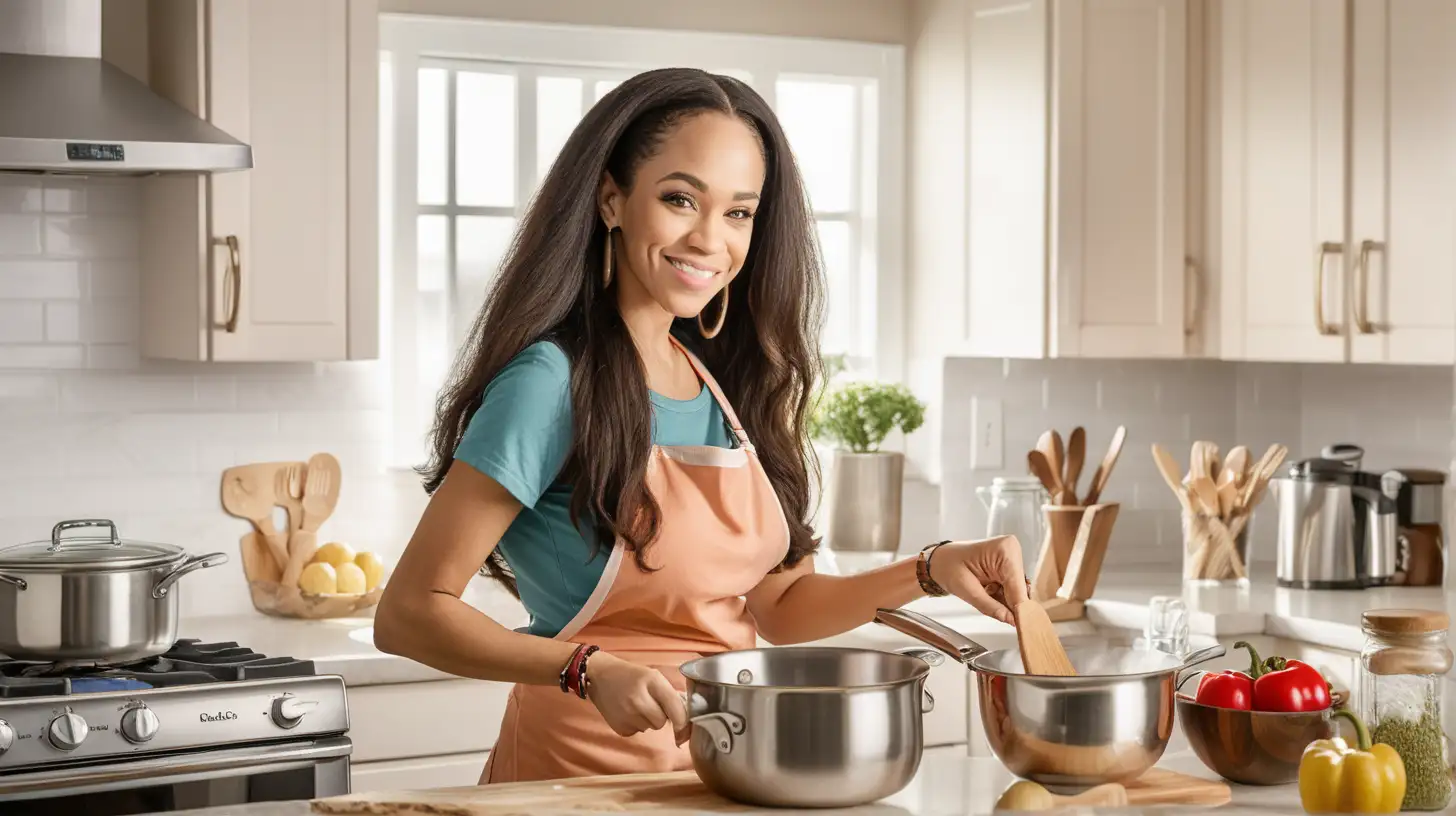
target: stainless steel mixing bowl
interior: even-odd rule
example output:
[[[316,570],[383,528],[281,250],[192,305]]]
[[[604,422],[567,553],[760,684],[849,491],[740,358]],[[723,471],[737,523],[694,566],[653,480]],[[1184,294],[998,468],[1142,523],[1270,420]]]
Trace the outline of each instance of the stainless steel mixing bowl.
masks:
[[[913,778],[920,764],[923,742],[922,716],[933,709],[933,700],[924,688],[930,665],[919,657],[868,649],[817,647],[780,647],[726,652],[689,661],[681,666],[693,727],[689,747],[694,767],[705,786],[728,799],[768,807],[846,807],[869,803],[899,791]]]
[[[962,662],[975,673],[981,723],[993,753],[1014,774],[1052,788],[1070,789],[1133,780],[1158,762],[1173,732],[1175,713],[1174,693],[1181,670],[1225,654],[1221,645],[1201,650],[1182,659],[1162,652],[1119,648],[1071,647],[1066,652],[1079,675],[1071,677],[1025,675],[1018,649],[988,650],[942,624],[913,611],[881,609],[875,620],[924,642]]]

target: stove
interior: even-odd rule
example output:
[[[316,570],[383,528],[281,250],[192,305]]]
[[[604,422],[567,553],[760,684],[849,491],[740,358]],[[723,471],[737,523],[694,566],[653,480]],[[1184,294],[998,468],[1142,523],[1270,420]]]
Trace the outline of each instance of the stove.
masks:
[[[0,813],[142,814],[182,808],[335,795],[348,792],[349,722],[344,683],[339,676],[317,675],[312,661],[262,655],[234,642],[205,643],[183,638],[162,656],[122,665],[76,665],[0,659]]]

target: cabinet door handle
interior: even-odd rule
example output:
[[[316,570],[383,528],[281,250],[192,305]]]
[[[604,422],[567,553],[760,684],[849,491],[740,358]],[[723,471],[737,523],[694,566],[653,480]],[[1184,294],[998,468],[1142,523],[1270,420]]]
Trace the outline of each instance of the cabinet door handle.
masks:
[[[1185,336],[1192,337],[1197,333],[1199,326],[1199,316],[1201,312],[1203,299],[1203,277],[1197,261],[1191,256],[1185,256],[1185,270],[1192,279],[1192,310],[1190,315],[1185,315]]]
[[[1363,334],[1376,334],[1375,328],[1368,318],[1368,296],[1369,256],[1372,251],[1384,251],[1384,243],[1367,239],[1361,243],[1357,269],[1359,290],[1355,303],[1355,310],[1354,315],[1357,328]]]
[[[234,234],[222,238],[213,238],[212,244],[226,246],[229,252],[228,264],[224,277],[224,307],[227,317],[218,326],[228,333],[235,333],[239,316],[242,282],[242,268],[238,238]]]
[[[1315,320],[1318,332],[1322,335],[1335,335],[1339,333],[1337,328],[1325,322],[1323,307],[1324,303],[1324,277],[1325,259],[1327,254],[1343,252],[1343,244],[1339,242],[1324,242],[1319,247],[1317,255],[1315,273]]]

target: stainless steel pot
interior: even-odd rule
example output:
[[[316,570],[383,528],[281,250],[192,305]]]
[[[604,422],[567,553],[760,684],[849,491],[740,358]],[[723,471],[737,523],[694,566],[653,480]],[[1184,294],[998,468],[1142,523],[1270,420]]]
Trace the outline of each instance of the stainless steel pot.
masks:
[[[1080,788],[1135,779],[1159,761],[1173,732],[1175,712],[1174,694],[1181,671],[1226,653],[1222,644],[1204,649],[1181,659],[1164,652],[1123,648],[1067,648],[1068,656],[1079,674],[1072,677],[1026,675],[1017,649],[990,651],[947,627],[914,611],[881,609],[875,620],[935,647],[966,665],[975,673],[981,723],[993,753],[1014,774],[1052,788]]]
[[[112,664],[138,660],[165,653],[177,640],[179,602],[176,581],[192,571],[225,563],[228,557],[223,552],[194,556],[173,545],[121,540],[110,519],[65,520],[54,526],[50,540],[25,543],[0,549],[0,653],[12,658],[53,662]],[[110,535],[61,538],[62,531],[85,527],[105,527]]]
[[[782,647],[724,652],[682,664],[693,730],[689,741],[693,766],[707,787],[724,797],[748,804],[771,807],[847,807],[869,803],[895,793],[909,783],[919,767],[923,746],[922,715],[932,710],[934,701],[924,686],[930,667],[917,649],[913,655],[863,649],[820,647]]]

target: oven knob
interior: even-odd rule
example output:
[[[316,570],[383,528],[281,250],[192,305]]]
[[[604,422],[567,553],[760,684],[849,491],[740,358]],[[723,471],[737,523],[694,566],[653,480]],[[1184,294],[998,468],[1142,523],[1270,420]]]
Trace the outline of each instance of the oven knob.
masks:
[[[49,725],[48,732],[51,744],[60,750],[67,751],[75,750],[83,743],[89,731],[89,727],[84,719],[79,715],[72,713],[67,713],[54,718]]]
[[[15,732],[12,726],[4,720],[0,720],[0,755],[2,755],[12,747],[15,739]]]
[[[307,712],[318,706],[317,701],[303,700],[295,697],[291,694],[285,694],[275,699],[272,706],[271,717],[276,725],[283,728],[293,728],[299,723]]]
[[[147,705],[141,704],[125,710],[120,725],[120,729],[124,738],[133,743],[143,743],[153,738],[159,730],[159,721],[157,716]]]

